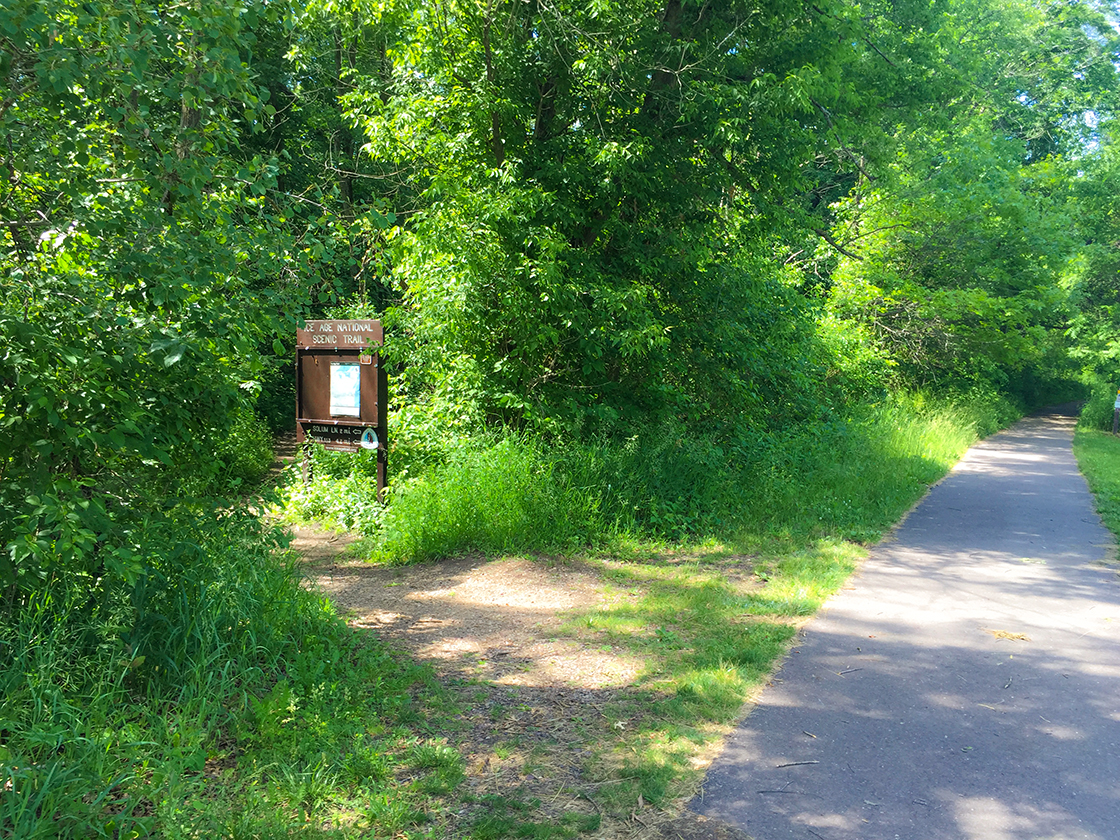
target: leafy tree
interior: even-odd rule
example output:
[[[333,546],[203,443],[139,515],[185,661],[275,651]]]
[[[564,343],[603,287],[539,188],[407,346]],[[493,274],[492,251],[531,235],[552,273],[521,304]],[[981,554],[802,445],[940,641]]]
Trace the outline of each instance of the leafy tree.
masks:
[[[752,2],[476,3],[389,4],[383,15],[363,19],[387,46],[380,72],[363,74],[344,101],[368,138],[366,150],[377,166],[405,175],[407,202],[395,202],[405,222],[391,249],[394,281],[403,301],[391,314],[404,338],[397,352],[414,363],[407,374],[410,399],[454,391],[493,418],[535,424],[610,424],[665,412],[723,420],[761,418],[789,400],[805,402],[812,327],[781,263],[772,259],[778,235],[789,223],[784,201],[800,188],[828,125],[825,115],[842,94],[839,77],[850,46],[836,37],[835,18],[852,14],[836,3],[833,15],[817,4]]]
[[[1100,148],[1078,162],[1082,170],[1074,183],[1078,228],[1082,241],[1077,258],[1071,265],[1066,279],[1075,313],[1069,333],[1074,343],[1074,353],[1089,374],[1104,380],[1103,389],[1111,396],[1117,386],[1117,361],[1120,357],[1120,212],[1116,199],[1120,186],[1120,153],[1115,140],[1116,124],[1102,125]]]
[[[1034,370],[1069,376],[1062,333],[1068,312],[1060,279],[1077,245],[1068,206],[1070,177],[1077,165],[1063,162],[1061,154],[1077,156],[1091,138],[1084,115],[1090,107],[1103,114],[1115,107],[1117,39],[1102,14],[1082,4],[992,6],[986,3],[946,3],[943,22],[926,43],[930,74],[943,77],[928,89],[940,101],[894,129],[895,158],[873,179],[866,179],[836,207],[834,237],[845,252],[831,298],[832,310],[872,325],[909,383],[965,385],[980,382],[1014,390],[1022,378],[1034,382]]]
[[[0,134],[6,138],[0,194],[0,476],[0,583],[17,599],[55,575],[87,577],[90,583],[137,579],[148,566],[144,553],[160,550],[129,538],[134,525],[191,492],[185,476],[212,471],[217,440],[245,398],[259,369],[258,346],[271,341],[283,319],[287,241],[266,196],[275,183],[276,162],[269,157],[236,155],[239,139],[272,111],[241,55],[254,43],[251,31],[270,10],[240,3],[181,4],[34,2],[15,0],[0,8]]]

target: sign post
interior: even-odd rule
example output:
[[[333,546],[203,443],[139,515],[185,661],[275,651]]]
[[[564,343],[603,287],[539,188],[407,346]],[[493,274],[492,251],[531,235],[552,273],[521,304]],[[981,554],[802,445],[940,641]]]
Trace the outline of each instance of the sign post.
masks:
[[[378,500],[382,499],[387,477],[387,377],[380,360],[380,348],[383,344],[383,328],[378,320],[313,320],[296,331],[296,439],[299,444],[318,443],[331,450],[356,452],[362,450],[376,451]],[[305,453],[305,480],[309,478],[308,459]]]

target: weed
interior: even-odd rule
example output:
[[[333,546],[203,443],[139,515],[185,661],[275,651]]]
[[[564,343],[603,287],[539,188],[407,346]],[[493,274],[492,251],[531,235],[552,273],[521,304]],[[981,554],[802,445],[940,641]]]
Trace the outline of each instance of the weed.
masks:
[[[921,394],[898,394],[881,403],[853,406],[848,414],[801,426],[718,435],[686,428],[672,421],[648,425],[624,440],[554,441],[515,434],[487,434],[456,442],[445,458],[431,457],[403,469],[393,482],[388,506],[376,504],[369,465],[359,459],[345,466],[332,455],[316,454],[317,479],[309,485],[292,484],[283,492],[277,512],[290,521],[317,521],[366,534],[363,550],[374,560],[392,563],[410,562],[476,551],[493,554],[595,547],[641,556],[683,541],[692,544],[731,544],[745,551],[780,540],[793,548],[824,536],[871,543],[977,438],[1016,418],[1012,406],[988,394],[977,393],[948,399]]]

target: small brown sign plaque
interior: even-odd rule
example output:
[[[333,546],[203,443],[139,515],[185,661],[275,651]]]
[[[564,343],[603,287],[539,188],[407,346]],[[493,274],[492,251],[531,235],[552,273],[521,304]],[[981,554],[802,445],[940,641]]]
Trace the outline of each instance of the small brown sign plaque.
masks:
[[[387,378],[380,361],[380,348],[383,343],[383,331],[379,320],[350,320],[312,320],[296,331],[296,363],[297,385],[296,408],[297,443],[316,442],[329,449],[344,451],[376,450],[379,497],[386,483],[386,421]]]
[[[307,350],[326,349],[341,350],[350,349],[358,351],[368,347],[380,347],[383,343],[383,328],[378,320],[315,320],[305,322],[305,327],[297,329],[297,350]]]

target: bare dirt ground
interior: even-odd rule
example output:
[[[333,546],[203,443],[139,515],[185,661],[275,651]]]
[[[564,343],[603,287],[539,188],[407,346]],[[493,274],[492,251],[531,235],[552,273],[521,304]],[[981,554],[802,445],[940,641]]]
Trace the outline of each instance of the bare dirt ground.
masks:
[[[540,801],[537,818],[558,818],[566,813],[600,814],[604,819],[598,835],[642,840],[734,840],[746,835],[689,813],[672,814],[647,806],[622,817],[604,812],[594,800],[608,777],[595,764],[596,747],[612,740],[612,728],[626,723],[604,717],[603,708],[625,698],[644,663],[608,646],[587,644],[570,628],[573,616],[624,602],[629,596],[610,587],[593,567],[565,558],[466,558],[406,567],[374,567],[347,555],[348,538],[302,528],[295,529],[292,547],[306,560],[308,583],[328,595],[353,626],[369,630],[419,660],[432,664],[440,678],[460,697],[459,729],[446,735],[467,759],[467,788],[477,798],[493,795]]]
[[[570,612],[600,607],[616,599],[604,594],[598,575],[571,561],[511,558],[490,561],[473,557],[407,567],[372,567],[360,561],[325,558],[320,559],[308,577],[347,615],[353,626],[375,630],[380,636],[435,666],[442,675],[481,678],[499,685],[530,687],[606,689],[629,685],[640,672],[641,663],[609,649],[591,649],[570,638],[561,638],[561,624]],[[311,559],[307,544],[314,539],[301,530],[294,546]],[[326,552],[340,545],[341,540],[328,538]]]

